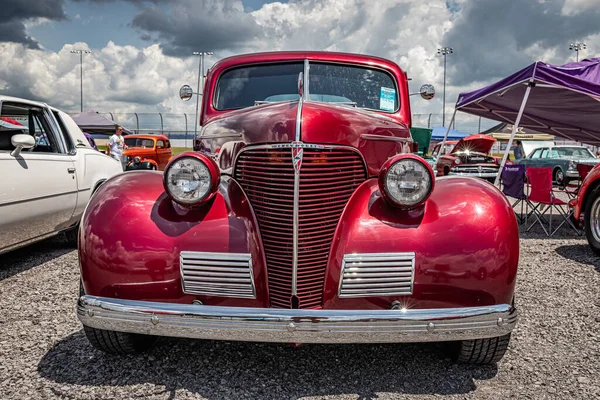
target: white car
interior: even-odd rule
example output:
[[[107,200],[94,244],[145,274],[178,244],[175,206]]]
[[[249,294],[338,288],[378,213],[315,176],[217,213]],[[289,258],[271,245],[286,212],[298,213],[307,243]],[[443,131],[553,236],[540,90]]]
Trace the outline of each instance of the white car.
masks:
[[[122,172],[121,163],[93,149],[82,132],[68,114],[42,103],[0,95],[0,254],[65,231],[69,239],[75,241],[79,220],[91,196],[100,185],[111,177]]]

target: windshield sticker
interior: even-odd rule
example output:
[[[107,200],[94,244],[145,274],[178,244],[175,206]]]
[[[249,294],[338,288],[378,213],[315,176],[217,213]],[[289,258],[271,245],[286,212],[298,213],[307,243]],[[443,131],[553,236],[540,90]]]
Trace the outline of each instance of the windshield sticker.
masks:
[[[380,109],[387,111],[394,111],[395,107],[395,102],[396,92],[394,88],[381,87],[380,98]]]

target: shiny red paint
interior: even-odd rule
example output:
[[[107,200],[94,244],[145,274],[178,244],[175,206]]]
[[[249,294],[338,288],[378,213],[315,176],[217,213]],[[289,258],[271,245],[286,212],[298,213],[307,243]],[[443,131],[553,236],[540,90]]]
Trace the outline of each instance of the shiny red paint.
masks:
[[[163,189],[161,174],[144,171],[121,174],[106,182],[91,200],[83,217],[79,234],[79,256],[84,289],[87,294],[114,298],[185,303],[189,304],[198,297],[207,304],[258,307],[268,306],[265,262],[257,223],[246,197],[239,185],[229,177],[223,177],[216,196],[203,207],[187,209],[173,202]],[[187,295],[182,292],[180,274],[179,253],[184,250],[218,252],[250,253],[252,257],[257,296],[256,300]]]
[[[229,58],[218,63],[208,73],[201,119],[203,127],[200,151],[215,158],[221,172],[220,184],[212,199],[199,207],[185,208],[173,202],[165,192],[160,173],[132,172],[117,176],[104,184],[90,202],[82,220],[79,239],[79,254],[84,287],[87,294],[117,298],[172,302],[189,304],[196,298],[209,305],[266,307],[270,305],[264,249],[255,210],[239,182],[232,177],[237,158],[242,148],[259,144],[288,144],[296,140],[297,101],[270,104],[227,112],[214,110],[212,99],[217,79],[222,72],[235,66],[259,63],[309,59],[376,66],[390,72],[398,82],[401,107],[397,113],[367,111],[338,105],[307,101],[302,105],[300,141],[309,144],[341,145],[358,149],[368,169],[368,177],[351,195],[337,224],[327,259],[322,308],[366,309],[389,308],[394,299],[414,308],[491,305],[512,302],[519,250],[518,231],[514,214],[504,196],[491,184],[472,178],[440,178],[425,204],[409,211],[393,207],[382,199],[376,178],[390,158],[410,151],[410,108],[406,75],[392,62],[373,57],[326,52],[286,52],[248,55]],[[358,253],[416,252],[416,262],[414,295],[406,296],[338,299],[337,291],[343,254]],[[257,296],[255,300],[187,295],[182,292],[178,254],[182,251],[251,253]]]
[[[211,188],[203,198],[198,200],[198,202],[194,204],[187,204],[179,202],[175,197],[170,196],[174,202],[178,203],[184,207],[198,207],[208,202],[215,196],[218,189],[220,178],[220,169],[214,160],[204,154],[193,152],[185,152],[180,154],[171,160],[165,169],[165,172],[163,176],[163,186],[166,193],[170,195],[168,188],[168,184],[167,180],[169,167],[179,160],[185,158],[193,158],[198,160],[206,165],[209,171],[211,178]]]
[[[376,179],[367,180],[354,194],[340,219],[330,253],[328,271],[324,289],[324,308],[374,308],[388,308],[395,299],[408,308],[452,307],[500,304],[512,302],[519,255],[519,239],[517,222],[510,204],[492,184],[479,179],[455,177],[437,179],[435,190],[423,207],[411,210],[401,210],[390,206],[382,199]],[[342,299],[337,297],[343,255],[355,253],[384,253],[389,252],[416,252],[414,291],[412,296],[403,296]]]
[[[429,198],[435,187],[435,179],[433,171],[430,165],[423,160],[425,159],[413,154],[400,154],[389,159],[382,167],[380,175],[379,174],[378,184],[381,196],[387,203],[393,206],[404,209],[411,209],[419,207]],[[388,194],[385,188],[385,183],[388,170],[396,163],[404,159],[412,159],[420,163],[428,170],[431,181],[431,187],[426,197],[420,202],[409,207],[396,203]]]
[[[570,206],[572,206],[574,212],[573,216],[575,220],[582,220],[582,214],[585,210],[589,193],[600,184],[600,164],[597,164],[587,175],[583,181],[578,192],[577,197],[569,202]]]

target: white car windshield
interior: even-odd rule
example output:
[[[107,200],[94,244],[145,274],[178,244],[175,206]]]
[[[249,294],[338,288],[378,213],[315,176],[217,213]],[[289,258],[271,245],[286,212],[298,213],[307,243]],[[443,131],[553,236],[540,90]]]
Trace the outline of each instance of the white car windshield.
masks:
[[[396,112],[400,106],[395,79],[389,74],[379,69],[349,65],[311,62],[309,71],[309,100],[340,104],[387,112]],[[298,101],[298,76],[304,69],[304,62],[291,62],[293,63],[245,66],[225,71],[219,78],[215,92],[214,103],[217,110],[228,110],[253,106],[262,102]]]

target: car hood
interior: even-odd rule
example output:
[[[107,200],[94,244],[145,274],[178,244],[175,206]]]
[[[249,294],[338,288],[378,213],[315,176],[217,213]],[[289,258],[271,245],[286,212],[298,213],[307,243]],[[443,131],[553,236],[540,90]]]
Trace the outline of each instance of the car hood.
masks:
[[[305,101],[298,121],[298,101],[269,104],[247,108],[229,113],[215,119],[204,126],[198,142],[199,151],[214,154],[218,153],[219,163],[222,169],[231,168],[236,155],[243,148],[250,145],[289,143],[299,140],[296,136],[297,121],[301,127],[299,141],[307,143],[348,146],[358,149],[366,160],[370,174],[376,174],[383,163],[391,156],[403,151],[409,151],[406,144],[412,141],[408,127],[394,119],[377,113],[345,106],[319,102]]]
[[[467,151],[472,152],[476,152],[484,154],[488,154],[496,141],[497,140],[489,136],[480,134],[474,134],[476,135],[471,135],[459,140],[452,150],[450,154],[453,154]]]

